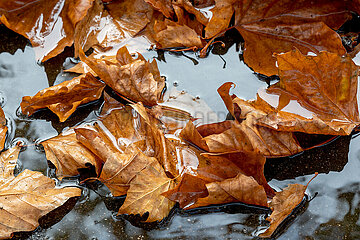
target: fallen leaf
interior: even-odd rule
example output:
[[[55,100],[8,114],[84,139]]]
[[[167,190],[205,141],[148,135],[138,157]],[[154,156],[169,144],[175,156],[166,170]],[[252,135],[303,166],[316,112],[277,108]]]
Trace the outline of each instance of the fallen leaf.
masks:
[[[52,162],[56,168],[56,174],[59,179],[64,177],[68,177],[75,176],[79,174],[77,170],[79,168],[86,168],[88,164],[94,165],[96,173],[100,175],[100,172],[103,162],[95,155],[77,140],[75,132],[72,130],[67,131],[69,132],[64,132],[58,136],[54,137],[40,143],[43,145],[47,159]]]
[[[76,197],[81,195],[81,189],[73,187],[68,187],[60,189],[55,187],[55,181],[43,175],[42,173],[26,169],[16,177],[11,178],[0,186],[0,222],[1,226],[0,234],[0,238],[10,238],[12,233],[17,232],[31,231],[36,229],[39,226],[38,219],[64,204],[69,198]]]
[[[275,84],[268,88],[267,92],[280,96],[279,105],[283,112],[267,116],[260,120],[259,124],[283,131],[297,131],[318,134],[348,135],[359,123],[359,116],[357,98],[357,84],[359,72],[358,68],[349,56],[340,56],[334,53],[325,52],[321,52],[316,56],[305,56],[297,50],[283,54],[277,55],[280,79],[279,83]],[[294,99],[303,107],[312,113],[313,116],[305,118],[298,114],[288,114],[284,113],[284,107],[289,103],[289,99]],[[285,99],[285,103],[280,102]]]
[[[169,200],[165,197],[160,194],[167,191],[172,188],[174,184],[172,179],[169,179],[158,162],[154,161],[145,168],[130,182],[130,186],[124,203],[119,210],[118,214],[137,214],[144,215],[147,211],[149,215],[146,222],[150,222],[159,221],[166,217],[169,213],[175,203]]]
[[[6,122],[7,122],[5,117],[5,113],[3,111],[1,107],[0,108],[0,151],[4,148],[6,137],[7,132],[8,128],[7,129]]]
[[[14,147],[9,149],[5,151],[0,154],[0,186],[10,179],[15,177],[14,176],[14,170],[17,164],[18,155],[19,155],[21,147],[20,146],[16,146]]]
[[[105,50],[109,49],[119,44],[123,45],[143,29],[151,21],[153,8],[142,0],[135,0],[115,1],[111,2],[105,6],[100,1],[96,0],[93,5],[89,10],[88,13],[76,27],[75,36],[75,56],[79,56],[79,48],[86,52],[90,47],[99,48]]]
[[[175,202],[179,202],[180,206],[180,208],[183,208],[190,204],[194,203],[198,198],[203,198],[207,196],[209,194],[205,185],[207,183],[206,182],[199,178],[186,173],[182,176],[182,177],[178,184],[174,188],[167,191],[162,194],[162,195]]]
[[[347,20],[351,18],[351,14],[349,10],[350,5],[345,1],[298,1],[295,3],[289,0],[278,0],[265,3],[259,0],[255,1],[245,2],[233,0],[217,0],[214,8],[211,9],[213,16],[205,29],[205,37],[210,38],[224,31],[229,25],[232,16],[235,14],[235,26],[245,40],[244,62],[256,72],[269,76],[277,74],[276,59],[272,57],[273,53],[278,53],[290,51],[295,47],[299,49],[302,53],[313,52],[318,53],[324,50],[342,55],[347,52],[342,45],[340,37],[330,28],[337,29]]]
[[[161,12],[164,16],[168,18],[172,18],[174,14],[174,11],[172,7],[172,1],[170,0],[143,0],[146,2],[152,5],[153,8]]]
[[[264,238],[271,237],[272,234],[284,219],[293,211],[295,207],[299,205],[303,199],[307,186],[299,184],[291,184],[280,192],[275,193],[275,196],[270,203],[270,207],[273,211],[270,216],[266,220],[270,221],[270,227],[263,233],[259,236]]]
[[[209,194],[210,195],[204,198],[199,198],[194,204],[184,209],[190,209],[198,207],[211,205],[216,204],[223,204],[233,202],[242,202],[248,204],[250,204],[267,207],[268,206],[266,194],[264,188],[255,181],[252,177],[248,177],[242,174],[238,174],[236,177],[232,178],[219,182],[214,182],[206,184]]]
[[[71,46],[74,41],[74,34],[76,25],[84,18],[88,10],[92,5],[94,0],[27,0],[23,1],[2,1],[0,4],[0,11],[1,21],[5,26],[29,39],[35,51],[37,60],[45,61],[61,53],[66,46]]]
[[[151,62],[145,60],[140,53],[137,58],[132,58],[125,46],[118,50],[116,57],[117,62],[115,63],[104,60],[87,57],[84,55],[80,55],[80,58],[109,86],[118,93],[126,98],[136,102],[141,102],[145,105],[154,107],[161,98],[162,91],[165,86],[165,80],[161,78],[155,59]]]
[[[78,106],[96,100],[100,98],[105,85],[90,74],[86,74],[72,79],[51,87],[42,90],[33,96],[24,96],[20,105],[23,113],[29,116],[38,110],[47,107],[58,116],[61,122],[63,122],[71,116]]]

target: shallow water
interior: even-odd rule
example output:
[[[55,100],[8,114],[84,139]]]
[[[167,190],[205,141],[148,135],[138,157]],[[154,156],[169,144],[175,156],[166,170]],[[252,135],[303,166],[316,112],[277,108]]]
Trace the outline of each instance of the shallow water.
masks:
[[[270,180],[270,185],[277,189],[286,187],[290,183],[299,183],[306,184],[317,170],[320,174],[310,185],[307,192],[311,196],[318,194],[277,239],[360,239],[360,138],[356,134],[350,137],[340,137],[325,146],[311,150],[291,158],[269,159],[266,166],[266,176]],[[28,239],[168,239],[254,239],[254,233],[266,225],[264,221],[266,215],[264,211],[255,212],[256,208],[250,209],[239,205],[207,209],[207,213],[176,213],[158,229],[148,230],[134,226],[127,220],[116,218],[114,211],[110,211],[114,202],[107,198],[108,190],[104,187],[96,191],[86,190],[84,195],[72,210],[58,223],[46,229],[40,228],[29,236]],[[43,140],[56,135],[67,127],[95,117],[93,109],[97,109],[99,104],[92,105],[90,109],[77,111],[70,121],[61,123],[48,111],[35,118],[27,118],[18,113],[22,95],[32,95],[55,82],[60,82],[70,77],[60,70],[66,56],[62,56],[42,66],[36,63],[34,51],[24,39],[0,26],[0,34],[2,41],[0,51],[0,98],[4,100],[1,105],[5,111],[9,127],[9,137],[6,143],[7,147],[14,145],[17,141],[22,141],[28,146],[19,156],[20,169],[28,168],[46,173],[47,169],[45,154],[37,143]],[[232,91],[239,96],[248,99],[254,98],[258,89],[266,87],[266,83],[258,79],[246,65],[240,61],[239,54],[234,44],[225,55],[210,54],[206,59],[198,59],[194,53],[181,54],[148,52],[144,54],[147,58],[157,57],[160,71],[167,79],[168,87],[176,85],[179,91],[184,90],[203,100],[217,113],[220,120],[225,119],[227,111],[216,91],[223,82],[232,81],[238,86]],[[65,65],[70,63],[68,58]],[[360,61],[359,54],[356,61]]]

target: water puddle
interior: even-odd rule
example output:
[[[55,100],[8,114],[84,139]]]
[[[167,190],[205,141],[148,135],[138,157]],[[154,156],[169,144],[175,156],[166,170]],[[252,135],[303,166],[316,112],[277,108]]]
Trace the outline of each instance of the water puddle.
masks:
[[[315,171],[320,171],[319,175],[308,188],[309,195],[313,196],[318,193],[302,214],[298,215],[292,224],[278,239],[360,239],[360,136],[355,134],[351,137],[340,137],[323,147],[315,148],[292,158],[268,159],[266,175],[273,187],[282,188],[291,183],[299,183],[306,184]],[[134,226],[127,220],[116,218],[115,212],[108,210],[107,199],[108,189],[99,189],[99,194],[90,190],[61,221],[46,229],[39,229],[27,239],[177,239],[254,239],[253,234],[260,225],[265,226],[264,220],[267,215],[263,212],[258,212],[239,206],[226,206],[214,207],[206,213],[191,214],[182,212],[176,213],[160,228],[148,230]],[[1,26],[0,39],[18,41],[19,45],[17,51],[0,52],[0,100],[8,121],[10,138],[5,145],[10,146],[19,141],[26,143],[27,147],[20,155],[20,167],[47,172],[47,165],[45,155],[38,142],[56,135],[68,126],[72,126],[78,122],[96,117],[95,113],[92,109],[80,110],[85,112],[62,124],[55,118],[48,117],[49,113],[45,112],[46,117],[24,118],[18,111],[22,96],[33,95],[38,91],[49,86],[50,78],[61,82],[66,76],[54,71],[51,77],[51,66],[46,69],[36,63],[34,51],[29,45],[22,49],[25,41]],[[176,85],[178,91],[185,91],[199,99],[204,100],[217,115],[219,120],[225,120],[227,111],[216,91],[221,84],[230,81],[238,85],[232,92],[245,99],[254,99],[259,88],[264,88],[268,85],[259,79],[241,60],[234,44],[225,55],[210,54],[206,59],[200,59],[193,53],[158,53],[153,51],[144,53],[145,58],[157,58],[161,74],[166,76],[168,88]],[[100,105],[95,105],[94,110]],[[54,69],[60,68],[54,65]]]

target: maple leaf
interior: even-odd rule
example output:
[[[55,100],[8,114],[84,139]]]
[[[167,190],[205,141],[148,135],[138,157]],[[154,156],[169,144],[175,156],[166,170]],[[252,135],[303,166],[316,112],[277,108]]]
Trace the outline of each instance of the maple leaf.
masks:
[[[46,154],[46,158],[53,163],[56,168],[56,174],[58,178],[66,177],[75,176],[79,174],[77,170],[79,168],[86,168],[88,163],[95,167],[95,171],[99,174],[103,163],[101,159],[100,159],[77,140],[76,135],[73,129],[69,129],[71,130],[64,132],[58,136],[54,137],[40,143],[43,145]]]
[[[62,205],[70,198],[80,196],[82,191],[78,188],[71,187],[60,189],[55,189],[55,181],[43,175],[42,173],[26,169],[17,176],[14,176],[14,170],[21,147],[16,146],[1,153],[0,158],[0,223],[1,225],[0,238],[10,238],[11,234],[15,232],[26,231],[31,231],[39,226],[38,219],[58,207]]]
[[[273,53],[278,53],[290,51],[295,47],[305,54],[312,51],[316,53],[325,50],[343,55],[347,52],[342,45],[340,37],[331,28],[337,29],[347,20],[351,18],[351,14],[348,9],[350,6],[347,1],[298,1],[295,3],[289,0],[281,0],[264,2],[260,0],[246,2],[234,0],[217,0],[215,6],[212,10],[213,16],[205,29],[205,34],[206,38],[212,37],[228,28],[231,17],[235,14],[235,26],[245,40],[244,62],[255,71],[269,76],[278,74],[275,63],[276,59],[272,57]]]
[[[129,53],[126,47],[122,47],[118,51],[116,56],[117,62],[115,63],[104,60],[87,57],[81,53],[80,57],[107,85],[126,98],[136,102],[141,102],[146,105],[154,107],[160,99],[161,93],[165,85],[164,79],[160,77],[160,74],[155,59],[151,62],[145,60],[140,53],[137,58],[133,58]]]
[[[223,204],[233,202],[242,202],[247,204],[251,204],[268,207],[267,198],[264,188],[260,185],[252,178],[239,173],[236,177],[224,180],[220,182],[214,182],[206,184],[207,189],[209,193],[208,197],[203,198],[199,198],[194,204],[184,209],[190,209],[202,206],[206,206],[214,204]]]
[[[139,173],[136,176],[130,183],[130,187],[127,193],[127,195],[124,203],[119,210],[118,214],[137,214],[144,215],[147,211],[149,215],[146,222],[150,222],[159,221],[168,215],[173,206],[174,206],[175,202],[169,200],[165,197],[160,194],[167,191],[172,188],[174,184],[172,179],[169,179],[166,175],[162,167],[157,161],[154,161],[150,164]]]
[[[90,74],[82,75],[54,86],[42,90],[33,96],[24,96],[20,105],[23,113],[29,116],[38,110],[47,107],[59,117],[60,122],[64,122],[76,109],[80,105],[99,99],[105,86],[105,84],[98,80]]]
[[[71,46],[74,41],[74,35],[76,24],[80,22],[85,16],[88,10],[92,5],[94,0],[67,0],[63,1],[57,0],[27,0],[25,1],[1,1],[0,6],[0,11],[1,21],[5,26],[29,39],[35,51],[36,57],[38,60],[45,61],[61,53],[66,46]]]
[[[5,113],[4,113],[2,108],[0,106],[0,151],[4,148],[5,140],[6,140],[6,136],[8,128],[7,129],[6,122]]]
[[[277,59],[279,68],[280,81],[268,88],[267,92],[281,96],[280,97],[277,111],[259,120],[259,124],[283,131],[297,131],[318,134],[347,135],[360,123],[357,99],[357,89],[359,69],[349,56],[340,56],[334,53],[325,52],[321,52],[316,56],[304,56],[297,50],[283,54],[277,55]],[[305,118],[298,114],[285,113],[284,108],[291,100],[295,100],[303,107],[312,113],[312,117]]]

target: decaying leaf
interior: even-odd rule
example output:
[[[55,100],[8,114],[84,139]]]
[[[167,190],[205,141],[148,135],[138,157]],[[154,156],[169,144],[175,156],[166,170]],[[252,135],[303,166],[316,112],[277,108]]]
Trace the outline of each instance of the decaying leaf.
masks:
[[[16,232],[36,230],[34,229],[39,226],[38,219],[62,205],[70,198],[80,196],[82,191],[78,188],[72,187],[68,187],[60,189],[55,187],[55,181],[43,175],[42,173],[26,169],[17,176],[8,179],[0,185],[0,238],[10,238],[12,233]]]
[[[4,147],[4,146],[6,138],[7,131],[8,129],[6,125],[6,120],[5,115],[1,107],[0,108],[0,152]]]
[[[16,146],[14,147],[9,149],[5,151],[0,154],[0,185],[4,184],[7,181],[13,178],[14,178],[14,170],[17,164],[18,155],[19,155],[21,147],[20,146]]]
[[[299,205],[303,199],[307,186],[300,184],[291,184],[280,192],[277,192],[275,196],[270,203],[270,207],[273,211],[270,216],[266,220],[270,221],[270,226],[264,233],[260,234],[260,237],[271,237],[272,234],[284,219],[293,211],[295,207]]]
[[[56,174],[58,178],[73,176],[79,175],[77,168],[86,168],[88,163],[95,167],[95,171],[99,174],[103,163],[100,159],[77,140],[75,132],[72,130],[67,131],[57,136],[42,142],[46,154],[46,158],[53,163],[56,168]]]
[[[162,195],[175,202],[179,202],[180,206],[180,208],[183,208],[190,204],[194,203],[198,198],[203,198],[207,196],[209,194],[205,184],[207,183],[200,178],[199,178],[186,173],[182,176],[182,177],[178,184],[174,188],[167,191],[162,194]]]
[[[10,29],[22,35],[30,40],[36,54],[36,58],[39,60],[45,61],[61,53],[66,46],[72,46],[74,39],[74,35],[76,24],[80,22],[85,16],[88,10],[92,5],[94,0],[27,0],[23,1],[1,1],[0,6],[0,10],[1,22],[4,24]]]
[[[169,213],[173,206],[174,206],[175,202],[169,200],[165,197],[160,194],[167,191],[174,186],[173,180],[168,178],[160,164],[156,160],[150,164],[137,175],[134,180],[130,181],[130,186],[124,203],[119,210],[118,214],[138,214],[143,215],[148,211],[149,215],[146,222],[150,222],[159,221],[166,217]]]
[[[133,58],[128,51],[126,47],[121,47],[116,56],[117,62],[115,63],[100,59],[96,59],[91,57],[87,57],[83,54],[80,55],[81,59],[109,86],[117,92],[126,98],[136,102],[141,102],[145,105],[150,106],[155,106],[161,97],[161,93],[165,85],[164,79],[160,77],[160,74],[155,59],[151,62],[145,60],[140,53],[137,58]]]
[[[357,90],[359,69],[349,56],[340,56],[336,54],[327,52],[321,52],[316,56],[306,56],[296,50],[283,54],[277,55],[280,79],[279,83],[273,85],[266,91],[280,96],[278,109],[281,105],[283,111],[285,106],[289,103],[289,99],[294,99],[304,108],[313,113],[313,118],[307,119],[296,114],[291,114],[281,113],[278,120],[275,113],[260,120],[260,124],[284,131],[299,131],[309,133],[341,135],[348,135],[360,121],[359,116],[357,98]]]
[[[30,116],[31,115],[38,110],[47,107],[58,116],[61,122],[65,121],[76,109],[80,105],[99,99],[105,86],[105,84],[98,80],[90,74],[86,74],[73,78],[73,79],[45,89],[40,91],[35,95],[31,97],[29,96],[24,96],[20,105],[23,113]]]
[[[349,2],[336,0],[330,1],[303,1],[280,0],[264,2],[260,0],[246,2],[233,0],[217,0],[214,8],[212,8],[213,16],[205,29],[205,37],[210,38],[228,28],[232,16],[235,14],[235,26],[245,40],[244,62],[255,71],[269,76],[277,74],[277,69],[275,63],[276,59],[272,57],[273,53],[278,53],[290,51],[295,47],[299,49],[302,53],[313,52],[317,53],[324,50],[336,53],[340,55],[345,54],[346,52],[337,33],[330,28],[337,29],[347,20],[351,17]]]
[[[242,174],[238,174],[236,177],[232,178],[219,182],[214,182],[206,184],[207,189],[210,195],[204,198],[200,198],[192,205],[191,205],[185,209],[190,209],[202,206],[206,206],[214,204],[223,204],[231,202],[242,202],[248,204],[252,204],[262,206],[268,206],[267,201],[267,197],[264,188],[257,183],[252,177],[248,177]]]

